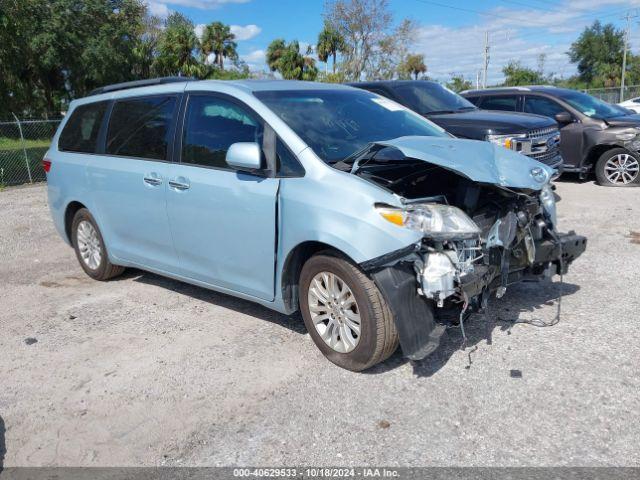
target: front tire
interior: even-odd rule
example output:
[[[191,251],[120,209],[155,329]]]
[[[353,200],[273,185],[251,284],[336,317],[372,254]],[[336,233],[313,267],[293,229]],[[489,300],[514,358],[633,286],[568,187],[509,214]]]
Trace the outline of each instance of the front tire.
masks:
[[[354,264],[327,251],[314,256],[307,261],[303,267],[300,278],[300,307],[305,324],[315,344],[330,361],[343,368],[353,371],[362,371],[386,359],[398,348],[398,335],[392,314],[383,296],[373,281],[369,278]]]
[[[595,173],[598,184],[603,186],[622,187],[634,186],[640,184],[640,164],[637,158],[627,150],[622,148],[614,148],[603,153],[599,158],[595,167]]]
[[[94,279],[103,281],[108,280],[122,274],[125,270],[124,267],[115,265],[109,262],[108,255],[103,238],[95,220],[88,209],[82,208],[76,212],[72,224],[72,243],[78,260],[85,273]]]

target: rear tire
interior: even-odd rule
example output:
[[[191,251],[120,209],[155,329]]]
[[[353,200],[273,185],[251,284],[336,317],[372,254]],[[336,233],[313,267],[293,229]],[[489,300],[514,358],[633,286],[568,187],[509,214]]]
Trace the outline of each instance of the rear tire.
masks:
[[[623,148],[615,148],[605,151],[599,158],[595,166],[595,173],[598,184],[602,186],[617,187],[622,187],[637,186],[640,182],[639,160],[630,152]]]
[[[78,260],[85,273],[95,280],[105,281],[120,275],[124,272],[125,268],[121,266],[113,265],[108,258],[108,253],[103,238],[95,220],[91,214],[85,207],[76,212],[73,219],[71,232],[73,246]]]
[[[322,252],[308,259],[302,269],[300,279],[300,307],[305,324],[315,344],[330,361],[343,368],[353,371],[362,371],[386,359],[398,348],[398,335],[392,314],[383,296],[373,281],[351,262],[330,252]],[[340,301],[344,296],[338,295],[335,304],[331,304],[330,290],[326,285],[335,279],[336,290],[345,294],[350,300]],[[323,298],[328,294],[327,302],[328,308],[323,307],[318,300],[318,291]],[[359,329],[347,329],[354,326],[353,317],[359,317]],[[352,305],[345,310],[341,315],[340,305]],[[326,323],[319,321],[324,315]],[[338,335],[331,335],[336,330]],[[331,317],[333,311],[335,318]],[[355,335],[355,330],[360,332]]]

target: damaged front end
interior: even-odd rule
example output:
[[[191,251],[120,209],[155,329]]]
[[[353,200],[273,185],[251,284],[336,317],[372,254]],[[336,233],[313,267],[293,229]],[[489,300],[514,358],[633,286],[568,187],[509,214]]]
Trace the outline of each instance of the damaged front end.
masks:
[[[360,154],[350,167],[353,173],[388,189],[400,197],[402,206],[375,205],[379,212],[386,220],[401,227],[420,231],[423,235],[420,241],[403,249],[363,263],[361,267],[372,276],[385,296],[394,315],[404,355],[412,360],[422,359],[438,347],[440,337],[448,325],[457,324],[469,313],[483,310],[490,295],[502,296],[509,285],[524,279],[539,279],[556,274],[566,273],[568,265],[586,249],[586,238],[572,233],[558,234],[553,187],[544,179],[543,186],[522,188],[476,181],[462,173],[407,156],[396,146],[374,144]]]

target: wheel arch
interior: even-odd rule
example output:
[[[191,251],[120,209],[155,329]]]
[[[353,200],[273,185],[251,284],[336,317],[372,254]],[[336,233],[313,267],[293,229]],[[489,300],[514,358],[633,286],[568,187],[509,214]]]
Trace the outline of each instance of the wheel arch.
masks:
[[[592,167],[596,164],[601,155],[610,150],[618,148],[622,148],[627,150],[624,146],[616,144],[599,144],[592,147],[589,151],[582,165]]]
[[[299,288],[299,279],[302,268],[306,261],[316,254],[322,251],[328,251],[346,259],[355,264],[358,264],[351,257],[341,250],[329,244],[319,241],[306,241],[297,245],[289,251],[282,268],[280,287],[283,301],[288,311],[294,312],[298,310]]]
[[[72,244],[72,238],[71,231],[73,219],[75,215],[79,210],[83,208],[87,208],[84,204],[78,201],[70,201],[65,210],[64,217],[64,228],[65,234],[69,243]]]

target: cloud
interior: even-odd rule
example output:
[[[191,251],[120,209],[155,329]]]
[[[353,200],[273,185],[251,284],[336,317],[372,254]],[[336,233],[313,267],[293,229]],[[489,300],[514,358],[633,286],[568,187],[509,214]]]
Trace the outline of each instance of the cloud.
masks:
[[[481,16],[482,21],[467,26],[453,27],[438,25],[426,25],[418,28],[411,50],[416,53],[424,53],[430,77],[440,80],[448,80],[451,74],[461,74],[473,82],[483,65],[484,39],[485,31],[490,31],[490,60],[488,72],[488,84],[497,83],[503,80],[502,67],[512,60],[520,61],[524,66],[537,68],[537,60],[540,54],[545,54],[545,72],[567,77],[575,72],[575,65],[569,63],[566,52],[581,30],[597,19],[604,23],[618,20],[623,12],[632,5],[640,6],[640,0],[566,0],[555,5],[535,6],[519,8],[498,7],[486,11],[486,15]]]
[[[231,32],[235,35],[235,39],[239,41],[248,40],[255,37],[261,33],[262,29],[258,26],[254,24],[250,24],[245,26],[237,25],[230,25]]]
[[[198,37],[201,41],[204,30],[204,29],[206,25],[204,24],[198,24],[194,27],[194,31],[197,37]]]
[[[241,55],[242,60],[249,64],[256,64],[265,62],[266,53],[263,49],[258,49],[244,55]]]
[[[170,13],[170,9],[168,8],[166,4],[160,3],[153,1],[147,1],[146,3],[148,10],[149,14],[157,17],[164,18],[168,17]]]

